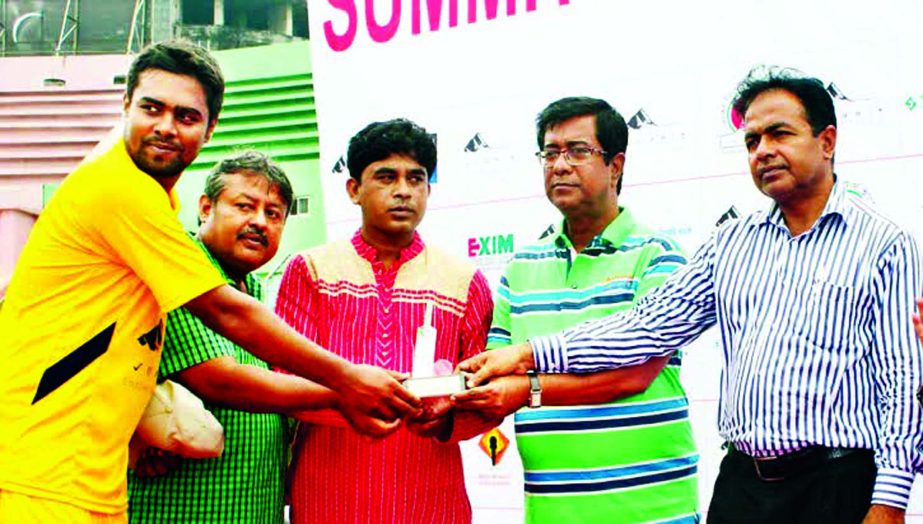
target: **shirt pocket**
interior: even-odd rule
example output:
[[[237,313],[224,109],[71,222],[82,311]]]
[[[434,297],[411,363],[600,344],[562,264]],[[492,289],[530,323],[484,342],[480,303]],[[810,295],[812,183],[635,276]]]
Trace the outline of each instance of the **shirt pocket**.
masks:
[[[801,304],[799,318],[794,320],[799,323],[799,331],[808,342],[827,352],[842,355],[849,350],[856,328],[857,321],[856,288],[819,280],[814,280],[799,300]]]

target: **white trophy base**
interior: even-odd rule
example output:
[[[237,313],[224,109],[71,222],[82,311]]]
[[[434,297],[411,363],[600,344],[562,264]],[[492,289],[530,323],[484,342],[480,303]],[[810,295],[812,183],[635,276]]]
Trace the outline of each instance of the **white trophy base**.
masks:
[[[460,374],[452,375],[428,377],[413,377],[404,381],[403,384],[406,388],[420,398],[440,397],[447,396],[465,391],[466,387],[465,377]]]

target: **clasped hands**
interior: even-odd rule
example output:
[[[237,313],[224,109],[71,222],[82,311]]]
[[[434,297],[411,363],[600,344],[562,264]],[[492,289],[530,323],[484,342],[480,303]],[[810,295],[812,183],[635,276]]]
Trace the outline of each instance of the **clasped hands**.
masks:
[[[406,402],[397,409],[369,413],[367,406],[360,413],[345,405],[337,406],[356,431],[377,438],[381,438],[397,430],[402,422],[406,422],[408,430],[422,436],[446,440],[451,436],[455,411],[469,411],[484,419],[499,422],[508,415],[516,411],[528,402],[530,387],[524,372],[534,367],[531,345],[526,343],[483,352],[458,364],[455,371],[467,375],[468,390],[451,396],[426,399],[421,400],[410,394],[400,396]],[[392,372],[395,379],[402,380],[405,376]]]
[[[406,424],[408,430],[424,437],[433,437],[443,441],[449,440],[453,427],[452,400],[448,397],[442,397],[421,399],[407,392],[408,397],[403,405],[398,408],[392,407],[385,411],[371,411],[364,409],[357,409],[345,402],[339,402],[337,408],[354,430],[371,438],[384,438],[399,429],[402,423]],[[394,373],[395,379],[402,380],[407,377],[402,374]]]
[[[399,384],[408,377],[404,374],[365,365],[357,365],[350,384],[334,406],[357,432],[375,438],[382,438],[396,431],[405,422],[408,430],[424,437],[432,437],[444,441],[450,438],[454,424],[454,411],[469,411],[484,419],[498,422],[527,403],[529,394],[529,382],[523,374],[534,366],[530,344],[521,344],[481,353],[460,363],[455,371],[467,374],[468,390],[449,397],[420,399]],[[139,461],[138,474],[142,477],[159,476],[176,467],[177,456],[155,449]]]
[[[528,403],[530,388],[526,372],[534,367],[531,344],[526,343],[515,345],[483,352],[458,364],[456,371],[467,375],[467,390],[452,397],[453,404],[457,410],[466,410],[478,412],[482,416],[499,422]]]

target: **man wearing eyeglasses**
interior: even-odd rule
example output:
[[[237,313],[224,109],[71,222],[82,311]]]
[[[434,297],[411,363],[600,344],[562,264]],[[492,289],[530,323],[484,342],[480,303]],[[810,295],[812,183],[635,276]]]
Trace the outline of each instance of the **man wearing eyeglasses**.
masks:
[[[688,417],[687,400],[679,379],[680,355],[665,356],[632,368],[585,375],[510,375],[492,379],[490,383],[455,396],[457,408],[477,409],[499,419],[515,411],[516,436],[525,471],[525,521],[535,523],[590,522],[638,522],[694,520],[698,514],[696,469],[698,458]],[[564,220],[549,227],[538,242],[515,253],[501,280],[487,348],[506,346],[577,325],[630,307],[686,261],[674,242],[635,222],[629,210],[618,205],[628,134],[624,118],[604,100],[577,97],[558,100],[543,110],[537,118],[538,158],[543,170],[546,196],[562,213]]]
[[[744,122],[744,141],[754,185],[773,202],[765,209],[721,225],[686,265],[632,309],[581,326],[463,362],[459,368],[477,373],[468,380],[474,385],[489,377],[535,369],[546,371],[592,372],[645,362],[683,347],[714,325],[721,331],[723,364],[717,429],[728,444],[708,511],[709,523],[903,523],[914,479],[923,462],[923,412],[912,397],[923,384],[923,352],[908,317],[922,285],[919,249],[913,235],[885,217],[866,200],[851,193],[833,172],[838,124],[833,100],[824,83],[791,70],[756,68],[739,86],[733,106]]]

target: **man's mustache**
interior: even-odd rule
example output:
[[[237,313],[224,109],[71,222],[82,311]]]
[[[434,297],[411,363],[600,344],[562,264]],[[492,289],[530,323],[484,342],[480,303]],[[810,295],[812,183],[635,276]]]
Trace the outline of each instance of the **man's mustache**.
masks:
[[[238,234],[237,237],[238,240],[243,239],[249,235],[257,235],[261,244],[265,247],[268,247],[268,239],[264,233],[258,229],[251,226],[244,231]]]
[[[183,150],[182,144],[179,141],[165,140],[155,136],[150,136],[142,139],[142,145],[155,145],[170,148],[179,151]]]

